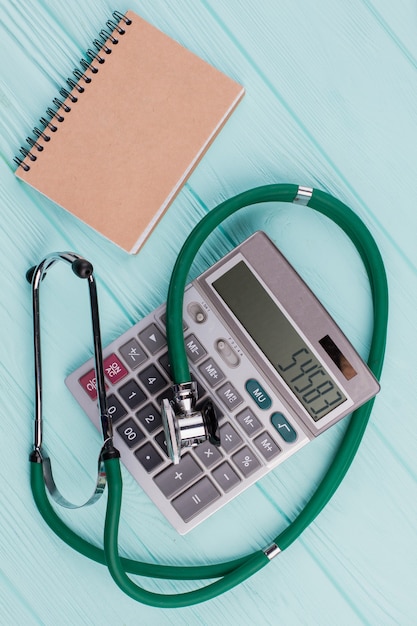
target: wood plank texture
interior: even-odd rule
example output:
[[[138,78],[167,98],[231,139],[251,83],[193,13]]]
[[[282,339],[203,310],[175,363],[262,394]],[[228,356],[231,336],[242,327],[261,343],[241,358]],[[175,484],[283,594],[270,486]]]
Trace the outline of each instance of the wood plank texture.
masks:
[[[253,624],[327,626],[414,626],[417,622],[417,434],[415,414],[417,323],[417,214],[414,195],[417,155],[417,7],[412,1],[353,0],[349,3],[263,0],[132,1],[129,6],[113,6],[109,0],[57,2],[50,0],[0,0],[0,294],[0,366],[2,462],[0,488],[0,624],[13,625]],[[43,523],[31,499],[27,458],[31,445],[33,408],[32,330],[30,295],[25,270],[53,250],[72,249],[92,259],[98,277],[104,342],[109,342],[165,299],[171,269],[182,242],[199,219],[222,200],[248,188],[273,182],[292,182],[321,188],[341,198],[361,216],[376,238],[386,264],[390,290],[389,338],[382,386],[366,436],[350,472],[335,497],[301,539],[247,583],[207,604],[169,612],[138,605],[118,591],[103,567],[87,561],[61,543]],[[138,256],[129,256],[14,177],[13,157],[114,10],[131,9],[245,86],[246,96]],[[297,513],[322,476],[344,430],[344,423],[336,426],[183,539],[172,530],[126,471],[120,551],[154,563],[208,563],[232,558],[264,546]],[[193,277],[256,229],[265,229],[316,292],[364,357],[368,351],[371,329],[370,297],[365,273],[351,245],[332,223],[304,208],[268,206],[243,210],[209,238],[196,261]],[[46,436],[55,463],[56,477],[68,497],[81,500],[90,491],[99,445],[98,436],[64,386],[64,376],[91,355],[86,296],[65,269],[51,273],[49,289],[44,290],[44,323]],[[83,536],[101,544],[104,508],[104,501],[89,509],[62,515]],[[147,588],[172,593],[195,588],[190,582],[141,581]]]

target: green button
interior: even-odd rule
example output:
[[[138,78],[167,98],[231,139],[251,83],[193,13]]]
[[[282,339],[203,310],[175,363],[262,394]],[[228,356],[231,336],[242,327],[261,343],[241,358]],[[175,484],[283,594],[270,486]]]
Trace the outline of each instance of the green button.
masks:
[[[259,382],[254,379],[249,379],[246,383],[245,387],[247,391],[256,403],[261,410],[267,410],[271,407],[272,403],[271,399]]]
[[[277,412],[272,414],[271,419],[272,424],[283,439],[286,443],[291,443],[295,441],[297,437],[297,433],[282,413]]]

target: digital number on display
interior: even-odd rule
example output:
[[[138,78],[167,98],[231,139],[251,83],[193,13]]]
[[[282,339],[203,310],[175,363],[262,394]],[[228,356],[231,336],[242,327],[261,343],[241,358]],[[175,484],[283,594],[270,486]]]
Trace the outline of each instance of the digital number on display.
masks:
[[[294,326],[244,262],[240,261],[212,283],[212,286],[245,329],[314,421],[319,420],[346,400],[346,397],[323,365],[311,350]]]

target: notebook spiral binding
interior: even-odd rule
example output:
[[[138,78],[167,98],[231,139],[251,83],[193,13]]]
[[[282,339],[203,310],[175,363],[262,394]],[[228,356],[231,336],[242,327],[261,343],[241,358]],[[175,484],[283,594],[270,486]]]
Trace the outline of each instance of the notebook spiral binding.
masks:
[[[123,36],[126,32],[124,26],[128,26],[133,22],[119,11],[114,11],[112,15],[113,19],[106,21],[106,28],[102,29],[92,44],[96,51],[90,47],[86,52],[87,59],[80,59],[80,67],[73,70],[76,81],[72,78],[67,78],[67,83],[70,88],[70,91],[64,87],[59,92],[63,99],[55,97],[52,102],[53,106],[46,109],[46,117],[40,117],[41,127],[33,127],[32,136],[25,139],[30,149],[23,146],[19,149],[23,159],[19,156],[14,157],[14,162],[25,171],[30,171],[30,166],[26,160],[34,162],[37,158],[33,151],[41,152],[44,148],[37,140],[41,138],[47,143],[52,138],[44,131],[56,132],[60,123],[64,122],[65,118],[61,113],[68,113],[72,110],[67,101],[74,105],[78,100],[78,96],[74,92],[81,94],[86,90],[80,82],[91,83],[92,79],[84,73],[88,70],[93,74],[97,74],[99,69],[95,64],[101,65],[105,63],[105,55],[112,54],[112,48],[107,45],[109,41],[112,46],[119,44],[119,40],[113,33]]]

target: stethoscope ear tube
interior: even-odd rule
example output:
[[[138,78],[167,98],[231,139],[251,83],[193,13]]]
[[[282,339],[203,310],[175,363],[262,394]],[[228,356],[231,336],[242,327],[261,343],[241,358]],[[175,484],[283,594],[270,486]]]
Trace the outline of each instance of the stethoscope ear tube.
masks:
[[[263,551],[259,551],[248,557],[232,570],[225,574],[218,580],[200,589],[180,594],[170,595],[149,592],[133,582],[126,573],[119,555],[118,540],[118,534],[122,495],[122,481],[120,469],[120,463],[117,459],[106,462],[106,471],[108,479],[108,497],[104,535],[104,548],[107,566],[113,579],[123,592],[135,600],[147,605],[162,608],[179,608],[189,606],[209,600],[227,591],[245,580],[261,569],[269,562]]]
[[[107,565],[114,580],[123,591],[139,602],[161,608],[175,608],[188,606],[211,599],[230,589],[261,569],[277,554],[288,547],[311,523],[328,502],[343,479],[358,449],[367,425],[374,399],[355,411],[330,467],[308,503],[287,528],[278,535],[271,546],[240,559],[217,565],[186,567],[176,567],[147,564],[119,557],[118,533],[122,494],[122,482],[119,457],[110,455],[103,459],[109,489],[104,534],[104,551],[86,542],[66,526],[54,511],[47,497],[42,466],[43,461],[36,448],[31,456],[31,483],[34,499],[45,521],[57,535],[77,551],[96,561]],[[300,202],[322,213],[337,223],[353,241],[364,263],[370,281],[374,311],[374,327],[368,361],[369,366],[378,379],[381,374],[385,351],[388,313],[388,289],[384,265],[376,244],[366,226],[346,205],[323,192],[293,185],[267,185],[241,194],[224,202],[205,216],[192,232],[180,252],[172,275],[167,302],[167,323],[168,345],[174,380],[178,385],[189,381],[190,376],[182,332],[182,313],[183,293],[190,266],[202,242],[221,221],[242,207],[263,202]],[[195,580],[220,577],[217,581],[201,589],[177,595],[165,595],[146,591],[130,580],[126,573],[181,580]]]
[[[106,565],[106,556],[104,550],[95,546],[76,534],[59,517],[50,503],[45,485],[42,464],[42,460],[32,459],[30,463],[30,479],[32,494],[36,505],[43,519],[56,535],[70,547],[81,554],[102,565]],[[217,578],[225,576],[239,568],[246,562],[247,557],[243,557],[219,564],[183,567],[179,566],[161,565],[150,564],[127,558],[121,557],[120,562],[125,572],[135,575],[170,580],[200,580]],[[118,491],[122,488],[118,485],[119,475],[121,480],[120,466],[118,471],[111,468],[119,462],[116,458],[105,462],[107,467],[106,472],[110,470],[112,486],[116,484]],[[112,533],[116,528],[112,525]],[[113,537],[110,532],[108,537]],[[114,524],[113,515],[111,519]]]
[[[94,504],[103,494],[106,484],[106,476],[104,462],[104,458],[116,454],[112,444],[112,424],[107,409],[107,402],[105,389],[100,328],[99,319],[97,293],[92,264],[81,256],[71,252],[50,253],[37,265],[28,270],[26,277],[32,286],[34,357],[35,385],[35,418],[34,441],[33,449],[30,456],[31,461],[40,464],[43,470],[44,482],[56,503],[65,508],[75,509]],[[99,454],[96,484],[92,494],[83,504],[73,504],[61,494],[54,480],[50,459],[44,450],[43,441],[43,405],[42,398],[43,394],[42,373],[40,307],[40,287],[48,272],[59,260],[70,264],[72,270],[77,277],[88,281],[93,335],[98,402],[99,410],[103,433],[104,444]]]

